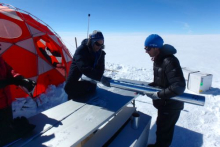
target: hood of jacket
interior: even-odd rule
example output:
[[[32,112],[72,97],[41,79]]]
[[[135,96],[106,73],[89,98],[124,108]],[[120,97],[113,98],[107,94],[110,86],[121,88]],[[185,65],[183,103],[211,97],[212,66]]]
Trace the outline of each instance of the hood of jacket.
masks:
[[[162,62],[164,58],[169,57],[167,56],[172,56],[177,53],[177,51],[173,46],[168,44],[164,44],[163,47],[160,48],[160,52],[158,56],[153,60],[157,62]]]
[[[88,39],[84,39],[83,41],[82,39],[81,45],[84,45],[82,46],[87,45],[88,41]]]
[[[162,48],[160,48],[160,55],[163,56],[172,55],[177,53],[177,51],[173,46],[168,44],[164,44]]]

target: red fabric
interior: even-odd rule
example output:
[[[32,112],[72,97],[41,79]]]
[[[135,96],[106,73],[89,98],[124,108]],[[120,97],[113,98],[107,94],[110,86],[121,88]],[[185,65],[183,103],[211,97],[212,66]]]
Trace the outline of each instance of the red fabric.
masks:
[[[8,65],[9,65],[16,71],[26,78],[34,80],[37,84],[32,93],[34,98],[44,92],[48,86],[52,84],[57,85],[63,83],[66,79],[72,59],[70,52],[62,42],[60,38],[48,25],[32,15],[30,13],[11,7],[10,8],[4,5],[2,6],[0,4],[0,50],[0,55]],[[52,62],[57,62],[62,66],[58,68],[54,67],[40,51],[39,48],[44,48],[49,47],[52,53],[54,51],[60,53],[61,57],[58,58],[52,57]],[[10,88],[12,100],[15,100],[15,98],[26,97],[27,95],[24,91],[17,86],[11,84]],[[48,73],[50,74],[48,79],[47,77]]]
[[[2,56],[5,61],[8,64],[16,71],[17,71],[26,78],[28,78],[36,76],[38,71],[37,70],[37,64],[36,59],[37,61],[37,56],[31,52],[28,51],[21,48],[22,47],[15,46],[11,46],[10,49],[6,50]]]
[[[46,88],[50,85],[56,85],[56,86],[63,82],[64,80],[65,82],[65,77],[61,74],[63,73],[58,72],[57,69],[53,69],[49,71],[42,74],[38,77],[37,83],[38,83],[35,88],[36,89],[33,94],[34,95],[38,95],[36,94],[41,93],[45,92]],[[53,80],[56,79],[58,80]]]

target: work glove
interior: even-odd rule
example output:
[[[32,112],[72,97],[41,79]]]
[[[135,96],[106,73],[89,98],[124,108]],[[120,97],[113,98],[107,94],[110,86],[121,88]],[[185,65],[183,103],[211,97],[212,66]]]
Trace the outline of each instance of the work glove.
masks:
[[[35,86],[36,84],[36,82],[32,80],[28,79],[26,79],[24,78],[21,83],[21,86],[25,87],[28,91],[29,92],[31,92]]]
[[[160,99],[158,96],[157,92],[145,92],[146,95],[153,100],[157,100]]]
[[[144,96],[145,94],[142,92],[137,92],[133,93],[136,95],[140,95]]]
[[[102,76],[101,81],[102,84],[108,87],[110,87],[110,82],[111,78],[109,77]]]
[[[16,76],[14,79],[14,83],[15,85],[19,85],[24,87],[29,91],[27,92],[31,92],[36,84],[36,82],[32,80],[24,78],[23,76],[19,75],[20,76]]]
[[[152,82],[147,85],[154,87],[156,86],[154,82]]]

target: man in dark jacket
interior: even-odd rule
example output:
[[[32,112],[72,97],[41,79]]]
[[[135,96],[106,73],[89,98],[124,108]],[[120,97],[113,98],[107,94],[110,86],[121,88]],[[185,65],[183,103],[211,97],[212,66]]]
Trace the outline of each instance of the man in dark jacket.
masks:
[[[12,102],[11,93],[9,87],[9,85],[19,85],[25,87],[29,92],[32,91],[35,85],[35,82],[31,80],[25,78],[12,69],[3,59],[4,58],[0,57],[0,146],[2,146],[19,138],[23,136],[35,128],[35,125],[33,125],[29,124],[28,120],[24,117],[13,119],[13,115],[11,106]]]
[[[89,37],[88,39],[84,39],[79,47],[77,48],[73,57],[72,63],[70,68],[69,75],[67,79],[66,84],[64,89],[68,95],[68,99],[72,99],[76,101],[84,101],[83,99],[86,94],[93,93],[96,89],[96,84],[86,81],[80,80],[80,79],[83,74],[88,77],[95,80],[100,81],[105,85],[108,86],[109,83],[107,78],[103,76],[104,71],[105,67],[105,52],[102,50],[104,46],[104,37],[102,33],[102,32],[95,30]]]
[[[145,49],[154,62],[153,71],[154,69],[154,81],[148,85],[160,88],[162,89],[158,92],[149,92],[145,94],[149,97],[152,98],[154,107],[158,109],[158,115],[156,123],[157,124],[156,139],[156,143],[152,145],[147,145],[150,147],[169,147],[172,141],[174,130],[175,125],[180,115],[180,113],[184,106],[183,102],[172,100],[170,98],[180,95],[184,92],[185,88],[185,80],[183,76],[183,73],[178,60],[174,55],[176,53],[176,49],[172,46],[167,44],[163,45],[163,40],[160,36],[156,34],[152,34],[146,38],[145,43]]]

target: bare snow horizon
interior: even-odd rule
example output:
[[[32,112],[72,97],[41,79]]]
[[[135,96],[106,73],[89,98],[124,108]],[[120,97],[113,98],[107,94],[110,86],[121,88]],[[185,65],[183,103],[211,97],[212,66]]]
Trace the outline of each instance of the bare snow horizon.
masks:
[[[220,60],[220,46],[218,45],[220,42],[220,35],[160,35],[164,40],[165,44],[173,45],[177,50],[177,54],[175,54],[178,58],[182,67],[186,67],[194,70],[198,70],[204,73],[212,74],[213,76],[211,89],[201,94],[205,96],[206,98],[205,106],[200,106],[189,104],[185,104],[185,108],[181,113],[180,117],[176,125],[175,132],[173,140],[172,147],[187,147],[185,146],[196,147],[200,146],[203,147],[220,146],[220,70],[219,66]],[[144,40],[150,34],[104,34],[105,37],[106,67],[105,75],[115,79],[124,78],[132,80],[136,80],[150,82],[153,80],[153,63],[147,53],[145,53],[144,46]],[[41,105],[37,108],[31,98],[22,98],[17,100],[13,103],[14,117],[23,115],[29,117],[61,103],[67,101],[67,96],[63,89],[64,83],[56,87],[52,86],[49,87],[46,93],[41,95],[37,101]],[[139,96],[136,101],[137,110],[148,115],[152,116],[150,136],[149,137],[149,143],[154,143],[155,139],[155,122],[157,115],[157,110],[153,107],[151,99],[145,96]],[[77,44],[79,45],[86,35],[66,36],[64,33],[62,38],[64,42],[70,50],[71,53],[74,54],[75,48],[74,36],[78,38]],[[187,90],[184,92],[194,93],[188,90]],[[25,105],[26,109],[21,107]]]

